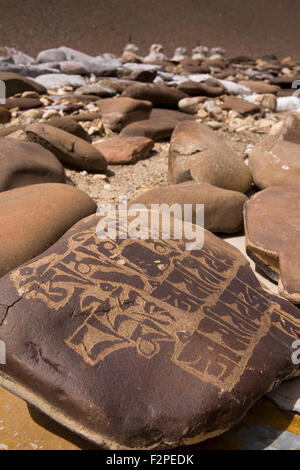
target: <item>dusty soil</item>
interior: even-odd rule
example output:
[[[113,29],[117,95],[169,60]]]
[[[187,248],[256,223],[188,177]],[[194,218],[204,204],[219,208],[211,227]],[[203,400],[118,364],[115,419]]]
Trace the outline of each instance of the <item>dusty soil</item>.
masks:
[[[146,53],[151,43],[158,42],[164,44],[168,54],[172,53],[175,47],[186,46],[191,50],[200,41],[210,47],[221,46],[226,48],[229,56],[239,54],[254,55],[276,54],[280,57],[291,55],[300,60],[299,42],[300,38],[299,18],[300,14],[300,2],[296,0],[178,0],[71,0],[0,0],[0,45],[13,46],[25,52],[35,55],[42,49],[59,46],[63,44],[76,48],[92,55],[108,52],[119,54],[126,43],[132,41],[139,45],[142,53]]]

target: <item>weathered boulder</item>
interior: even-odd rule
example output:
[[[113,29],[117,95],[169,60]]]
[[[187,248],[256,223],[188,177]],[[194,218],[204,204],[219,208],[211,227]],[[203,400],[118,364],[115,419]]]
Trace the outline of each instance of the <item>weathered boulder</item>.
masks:
[[[8,98],[15,95],[15,94],[22,93],[26,91],[35,91],[40,94],[46,94],[46,89],[41,85],[35,81],[34,81],[16,73],[6,72],[0,72],[0,80],[5,83],[6,91],[6,97]]]
[[[153,105],[153,107],[171,108],[178,109],[178,102],[189,95],[179,90],[162,85],[160,86],[152,84],[136,84],[126,89],[121,95],[124,96],[136,99],[150,101]]]
[[[0,236],[0,278],[16,267],[30,260],[44,251],[56,242],[70,227],[83,218],[96,212],[96,204],[88,195],[74,187],[68,185],[47,183],[24,187],[2,192],[0,196],[0,217],[1,221]]]
[[[104,125],[114,131],[119,131],[132,122],[140,121],[148,118],[152,109],[152,105],[149,101],[145,101],[124,97],[118,98],[108,98],[98,101],[97,104],[100,110]]]
[[[204,205],[204,228],[212,232],[235,233],[240,231],[243,227],[243,207],[248,198],[243,194],[236,191],[232,191],[226,190],[204,183],[187,182],[185,183],[157,188],[143,193],[130,202],[131,205],[136,204],[143,204],[149,209],[154,209],[154,205],[158,205],[158,211],[169,211],[174,204],[179,205],[181,209],[178,215],[183,220],[185,212],[184,205],[192,205],[192,222],[196,224],[197,211],[202,209],[196,205]],[[176,210],[174,216],[177,216]]]
[[[107,168],[107,163],[103,155],[99,151],[86,141],[65,131],[50,125],[36,123],[31,125],[26,128],[26,133],[29,140],[36,142],[52,152],[57,158],[61,162],[65,165],[83,170],[98,171],[103,171]]]
[[[168,179],[170,184],[175,184],[190,180],[194,180],[198,182],[205,182],[221,188],[242,192],[246,192],[251,187],[251,174],[243,159],[232,150],[224,139],[218,135],[208,127],[198,122],[185,121],[178,124],[172,135],[169,153],[169,172]]]
[[[234,248],[206,231],[203,249],[186,252],[184,240],[99,239],[95,231],[100,217],[92,216],[76,224],[54,245],[41,255],[2,278],[0,282],[0,337],[6,343],[7,353],[6,364],[0,366],[0,384],[29,402],[71,430],[100,445],[112,449],[165,449],[198,442],[222,433],[239,421],[260,397],[283,381],[300,375],[300,366],[292,362],[293,344],[299,337],[300,311],[290,303],[263,290],[244,257]]]
[[[249,200],[245,206],[245,217],[246,245],[249,256],[255,260],[258,269],[277,282],[278,280],[279,293],[294,303],[300,303],[300,261],[299,257],[300,249],[300,189],[289,187],[271,187],[256,194]]]
[[[154,144],[152,140],[144,137],[125,137],[119,136],[110,139],[96,142],[92,145],[103,154],[106,159],[108,164],[112,165],[129,164],[135,163],[140,160],[147,158],[150,154]]]
[[[53,154],[39,145],[32,143],[10,138],[6,138],[0,137],[0,192],[24,186],[42,183],[65,183],[65,173],[62,165]]]

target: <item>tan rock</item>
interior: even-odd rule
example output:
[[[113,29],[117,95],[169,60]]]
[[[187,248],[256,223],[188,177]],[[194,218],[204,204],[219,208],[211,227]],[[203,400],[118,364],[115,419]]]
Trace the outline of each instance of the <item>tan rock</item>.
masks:
[[[134,163],[149,156],[154,144],[153,140],[143,137],[115,137],[110,139],[93,143],[93,146],[103,154],[107,161],[109,165],[118,164],[127,164]]]
[[[105,126],[114,131],[119,131],[129,124],[138,121],[147,119],[151,113],[152,105],[149,101],[145,101],[134,99],[127,97],[122,97],[118,98],[108,98],[98,101],[97,104],[100,110],[102,119]]]
[[[249,166],[255,185],[260,189],[264,189],[273,186],[292,186],[300,188],[300,145],[296,143],[279,138],[275,136],[268,136],[256,145],[249,157]]]
[[[149,209],[154,208],[153,204],[163,205],[157,209],[161,211],[167,210],[177,203],[181,208],[181,216],[184,217],[184,205],[188,204],[192,205],[193,223],[196,223],[197,205],[204,204],[204,228],[212,232],[235,233],[240,231],[243,227],[243,206],[248,198],[243,194],[236,191],[225,190],[206,183],[187,182],[180,184],[157,188],[143,193],[129,203],[131,204],[143,204]]]
[[[65,183],[65,173],[62,165],[52,153],[41,146],[37,144],[17,140],[9,137],[6,138],[0,137],[0,192],[24,186],[43,183]]]
[[[269,84],[263,81],[247,80],[243,81],[240,81],[239,84],[246,87],[250,88],[254,93],[269,94],[269,93],[276,94],[276,92],[280,90],[279,86]]]
[[[90,197],[78,189],[68,185],[58,184],[40,184],[11,190],[0,194],[0,218],[1,222],[0,233],[0,277],[13,269],[43,252],[59,239],[70,227],[83,218],[94,213],[96,209],[96,205]]]
[[[300,250],[300,189],[289,187],[278,187],[274,186],[258,193],[249,200],[245,206],[245,223],[247,252],[252,259],[256,262],[257,269],[264,272],[270,278],[278,282],[279,293],[294,303],[300,303],[300,260],[299,256]]]
[[[43,124],[32,124],[26,128],[26,134],[31,141],[37,142],[54,153],[57,158],[65,165],[84,170],[97,171],[103,171],[107,168],[107,163],[103,155],[94,147],[86,141],[58,128]]]
[[[198,182],[205,182],[221,188],[243,192],[247,191],[251,185],[251,175],[249,169],[244,163],[243,158],[234,153],[225,140],[208,127],[198,122],[185,121],[177,125],[176,129],[172,135],[169,156],[169,174],[168,179],[170,184],[175,184],[190,180],[194,180]]]

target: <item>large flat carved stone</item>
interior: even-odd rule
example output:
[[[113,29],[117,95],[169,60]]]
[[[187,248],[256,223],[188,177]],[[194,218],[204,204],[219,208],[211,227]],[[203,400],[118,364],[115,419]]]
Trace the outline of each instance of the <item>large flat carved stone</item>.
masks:
[[[164,449],[199,442],[222,433],[241,420],[257,399],[285,379],[300,376],[300,368],[292,363],[292,345],[299,335],[300,311],[290,303],[263,290],[244,257],[234,248],[206,231],[203,250],[186,252],[183,240],[98,239],[96,232],[99,216],[91,216],[76,224],[54,245],[42,255],[5,276],[0,282],[0,337],[7,346],[7,364],[0,367],[0,384],[37,407],[68,428],[99,445],[113,449]]]

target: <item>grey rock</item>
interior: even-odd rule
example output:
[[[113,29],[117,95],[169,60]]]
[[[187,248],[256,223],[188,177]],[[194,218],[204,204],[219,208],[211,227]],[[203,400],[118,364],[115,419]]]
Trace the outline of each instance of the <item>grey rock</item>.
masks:
[[[41,75],[36,78],[36,82],[37,82],[47,88],[47,89],[53,87],[58,87],[58,88],[63,86],[69,84],[75,88],[81,87],[86,85],[84,78],[79,75],[70,75],[57,73],[55,74],[49,74]]]

